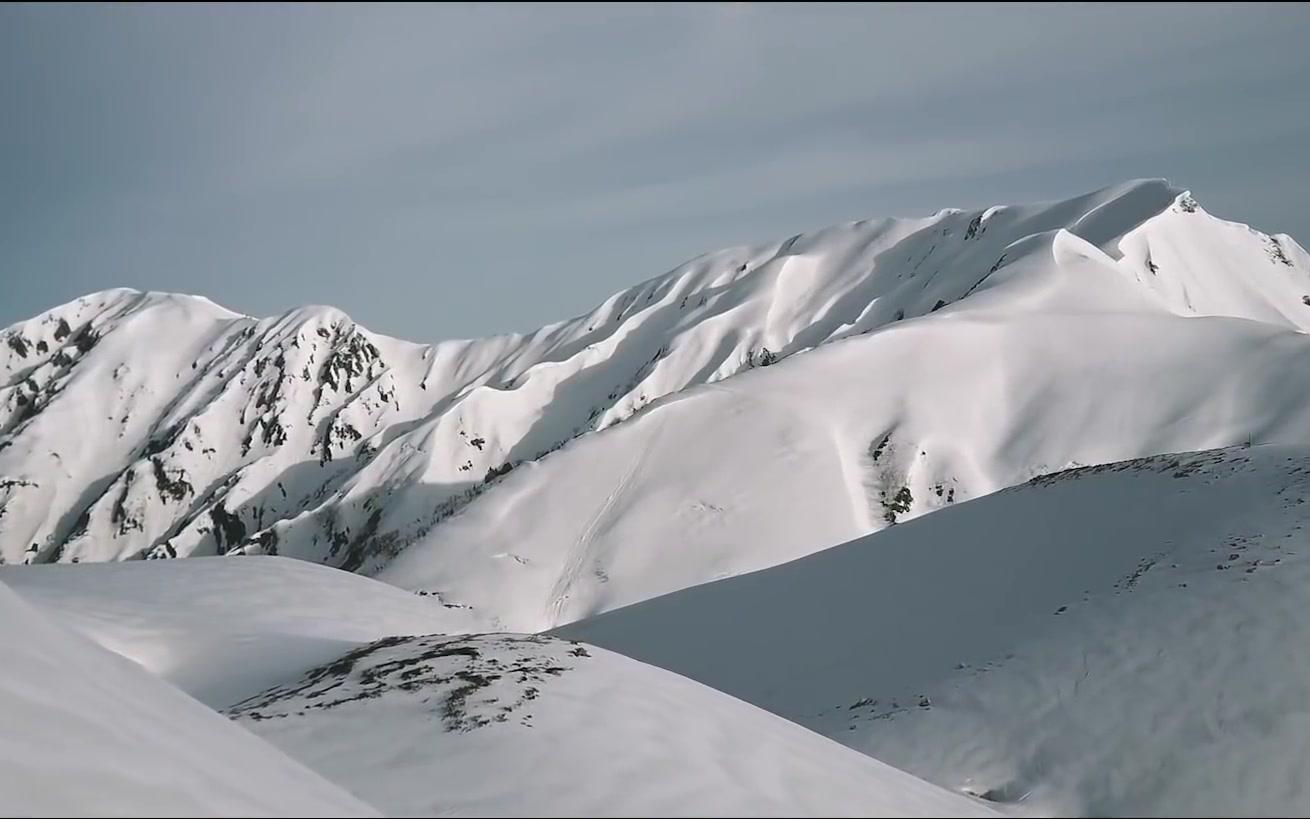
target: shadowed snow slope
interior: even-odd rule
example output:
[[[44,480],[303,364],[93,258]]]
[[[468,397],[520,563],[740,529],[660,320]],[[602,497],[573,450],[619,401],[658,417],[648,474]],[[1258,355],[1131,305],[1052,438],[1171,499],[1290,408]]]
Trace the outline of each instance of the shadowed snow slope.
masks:
[[[1310,779],[1310,674],[1299,649],[1310,637],[1310,455],[1305,447],[1261,446],[1157,457],[1062,472],[774,568],[688,589],[563,628],[558,632],[676,671],[780,714],[939,784],[1047,811],[1087,814],[1285,815],[1304,812]]]
[[[96,815],[153,816],[360,816],[377,815],[371,809],[270,746],[127,661],[50,622],[0,584],[0,725],[0,812],[22,816]]]
[[[296,560],[263,557],[241,560],[205,559],[135,563],[0,568],[0,580],[35,605],[104,646],[136,662],[212,707],[223,707],[335,657],[356,646],[385,636],[467,631],[467,620],[462,611],[363,577]]]
[[[233,718],[311,767],[392,815],[751,816],[971,816],[991,813],[986,805],[932,786],[770,714],[678,676],[602,650],[551,638],[511,635],[386,639],[351,653],[295,682],[259,695],[232,709]]]

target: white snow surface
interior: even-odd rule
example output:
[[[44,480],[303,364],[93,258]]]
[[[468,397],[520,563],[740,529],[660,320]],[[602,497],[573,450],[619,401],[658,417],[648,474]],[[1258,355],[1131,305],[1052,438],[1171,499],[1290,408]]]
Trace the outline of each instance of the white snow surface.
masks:
[[[374,816],[375,811],[231,722],[129,662],[53,623],[0,583],[0,726],[0,812],[13,816],[272,816]]]
[[[586,315],[529,334],[419,346],[372,334],[331,308],[307,308],[264,321],[231,314],[200,298],[119,291],[95,294],[8,329],[0,351],[0,554],[9,562],[88,561],[230,553],[287,555],[358,571],[461,607],[485,630],[537,631],[711,579],[763,568],[1064,466],[1239,443],[1300,440],[1310,431],[1310,410],[1300,398],[1310,389],[1310,257],[1293,241],[1209,216],[1189,195],[1159,180],[1139,180],[1058,203],[850,223],[770,244],[711,253],[613,296]]]
[[[701,582],[775,565],[918,515],[1065,467],[1239,443],[1304,440],[1310,429],[1310,339],[1302,330],[1310,309],[1292,290],[1310,288],[1310,270],[1297,250],[1284,264],[1270,255],[1271,239],[1205,215],[1184,194],[1165,206],[1166,188],[1147,183],[1056,206],[997,211],[971,240],[930,230],[914,241],[938,241],[971,260],[968,243],[1067,220],[1071,228],[1035,234],[994,250],[1005,262],[971,295],[928,316],[884,326],[741,375],[681,391],[622,425],[583,439],[541,462],[524,466],[380,570],[378,577],[405,587],[435,589],[496,617],[496,627],[540,630]],[[956,258],[931,267],[872,274],[924,287],[970,268]],[[1288,315],[1271,309],[1274,285],[1287,288]],[[860,309],[886,309],[882,295]]]
[[[994,814],[984,802],[937,788],[768,713],[686,679],[603,650],[545,637],[500,634],[387,639],[359,650],[292,683],[253,698],[232,711],[240,723],[391,815],[711,816],[977,816]]]
[[[780,566],[688,589],[565,627],[557,632],[664,667],[773,711],[931,781],[1041,813],[1064,815],[1302,815],[1310,801],[1310,670],[1299,650],[1310,638],[1310,452],[1304,446],[1261,446],[1148,458],[1057,473]]]
[[[8,732],[1,807],[8,812],[346,813],[374,808],[390,813],[953,814],[990,807],[959,792],[978,794],[1011,814],[1304,814],[1310,777],[1309,678],[1296,648],[1310,639],[1310,563],[1303,558],[1310,466],[1310,257],[1295,241],[1209,216],[1185,190],[1142,179],[1062,202],[850,223],[764,245],[708,254],[611,297],[589,313],[527,334],[422,346],[373,334],[333,308],[307,307],[268,320],[236,315],[202,298],[122,290],[93,294],[0,332],[0,564],[0,580],[1,633],[16,660],[0,670]],[[322,776],[317,777],[187,696],[232,715]],[[107,797],[59,785],[64,768],[78,765]]]
[[[388,815],[988,815],[986,803],[939,788],[752,706],[661,669],[577,643],[530,635],[424,636],[421,630],[441,626],[447,609],[436,602],[360,576],[287,558],[252,558],[13,567],[0,570],[0,595],[7,647],[18,656],[0,670],[0,705],[7,719],[0,810],[6,813],[184,813],[290,815],[368,813],[365,803]],[[232,724],[147,672],[199,694],[237,720]],[[41,619],[32,606],[95,639],[103,648]],[[322,775],[320,781],[243,729],[247,728]],[[174,741],[188,744],[176,759],[155,759],[175,752]],[[362,799],[360,803],[326,785],[328,780]],[[63,790],[55,780],[65,776],[77,785]],[[93,733],[103,725],[112,738]]]
[[[361,576],[302,561],[271,556],[237,560],[213,558],[104,564],[82,564],[68,570],[62,566],[14,566],[0,569],[0,580],[35,605],[106,648],[132,660],[213,708],[225,707],[373,640],[388,636],[468,631],[467,617],[434,601]]]

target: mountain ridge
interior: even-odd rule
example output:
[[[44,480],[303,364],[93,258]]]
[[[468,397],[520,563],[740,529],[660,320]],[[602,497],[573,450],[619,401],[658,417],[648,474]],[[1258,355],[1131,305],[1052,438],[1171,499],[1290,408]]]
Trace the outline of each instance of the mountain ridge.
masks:
[[[101,564],[0,566],[0,605],[21,614],[7,632],[28,663],[5,681],[20,710],[35,701],[91,739],[99,723],[67,679],[47,698],[45,668],[118,669],[103,688],[126,735],[150,725],[152,686],[211,722],[193,728],[278,765],[291,801],[389,812],[847,814],[1007,813],[1296,812],[1307,755],[1295,718],[1310,680],[1286,649],[1310,631],[1301,551],[1310,479],[1310,257],[1296,241],[1209,216],[1188,192],[1148,178],[1058,202],[846,223],[765,244],[710,253],[610,296],[589,312],[532,332],[422,345],[371,332],[334,307],[308,306],[259,320],[198,297],[120,289],[89,295],[0,332],[0,563]],[[162,784],[180,799],[241,797],[183,758]],[[129,802],[146,793],[113,758],[89,760]],[[98,798],[93,787],[53,793],[72,806]],[[56,804],[40,781],[23,804]]]
[[[0,329],[0,333],[7,333],[21,325],[81,302],[116,296],[138,296],[195,300],[209,305],[233,318],[264,320],[287,317],[292,314],[303,312],[338,311],[346,318],[354,321],[343,309],[331,304],[307,303],[265,316],[242,312],[218,303],[204,294],[173,291],[144,290],[126,286],[108,288],[80,295],[27,319],[20,319]],[[984,221],[996,212],[1012,206],[1006,205],[993,205],[979,209],[944,207],[928,216],[890,216],[850,220],[794,234],[793,238],[830,229],[853,226],[878,221],[911,222],[931,222],[963,214],[977,215]],[[370,330],[371,334],[425,346],[447,343],[479,341],[502,337],[519,338],[532,335],[589,316],[596,308],[564,319],[550,322],[524,332],[513,331],[482,336],[441,339],[437,341],[419,341]],[[757,241],[705,252],[689,258],[667,272],[652,276],[611,295],[607,301],[630,289],[638,288],[669,276],[672,272],[712,256],[737,251],[745,252],[771,243],[764,241]],[[1166,177],[1139,177],[1100,188],[1079,198],[1089,198],[1111,191],[1151,185],[1159,185],[1174,191],[1180,196],[1192,198],[1191,190],[1174,186]],[[1027,203],[1027,207],[1040,207],[1064,203],[1071,200],[1049,199]],[[1278,238],[1292,238],[1283,234],[1271,234]]]
[[[808,351],[930,320],[936,329],[966,313],[976,322],[999,300],[1026,313],[1144,310],[1177,315],[1231,315],[1298,332],[1310,327],[1310,307],[1300,303],[1308,257],[1298,244],[1209,217],[1185,191],[1148,178],[1056,203],[940,211],[930,217],[850,222],[771,243],[712,252],[610,296],[590,312],[528,333],[421,345],[370,332],[335,308],[301,307],[264,320],[242,316],[203,298],[118,289],[83,297],[2,331],[0,404],[0,556],[7,562],[54,562],[250,552],[287,554],[373,575],[501,482],[516,465],[532,465],[574,440],[621,425],[647,409]],[[1233,258],[1216,266],[1224,275],[1196,278],[1196,234]],[[1230,272],[1249,267],[1259,251],[1271,269],[1242,279]],[[916,501],[901,516],[926,512]]]

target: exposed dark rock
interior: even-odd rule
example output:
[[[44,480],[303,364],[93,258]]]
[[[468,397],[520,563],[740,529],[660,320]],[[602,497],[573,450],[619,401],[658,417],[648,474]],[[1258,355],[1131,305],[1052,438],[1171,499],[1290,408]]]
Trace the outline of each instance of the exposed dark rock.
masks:
[[[898,516],[909,512],[913,502],[913,496],[908,486],[902,486],[889,502],[886,496],[886,492],[882,492],[884,512],[884,516],[889,524],[896,524]]]
[[[88,323],[74,338],[73,343],[76,349],[82,354],[89,352],[99,341],[99,336]]]
[[[468,732],[506,721],[538,698],[548,681],[572,670],[576,661],[591,657],[584,647],[537,636],[500,635],[452,637],[432,635],[415,637],[388,637],[354,650],[332,662],[311,671],[295,683],[271,689],[233,706],[227,713],[233,718],[254,720],[283,719],[323,710],[330,710],[385,697],[410,696],[437,716],[447,731]]]
[[[123,475],[123,487],[111,510],[111,522],[116,525],[118,535],[124,535],[129,531],[142,529],[142,523],[127,512],[126,505],[135,477],[135,470],[129,469]]]
[[[247,530],[246,526],[237,515],[230,513],[225,507],[221,500],[207,511],[214,525],[214,533],[220,552],[224,551],[224,546],[233,547],[242,543],[245,539]]]
[[[194,492],[192,485],[185,478],[185,473],[178,469],[177,477],[170,476],[161,459],[154,457],[151,461],[157,490],[163,500],[181,501]]]

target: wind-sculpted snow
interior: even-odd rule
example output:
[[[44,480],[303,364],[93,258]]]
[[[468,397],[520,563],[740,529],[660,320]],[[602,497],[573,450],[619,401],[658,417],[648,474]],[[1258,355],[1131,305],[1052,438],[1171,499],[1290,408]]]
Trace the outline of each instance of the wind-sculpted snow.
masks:
[[[722,576],[763,568],[1062,467],[1245,441],[1292,440],[1310,432],[1303,396],[1309,388],[1310,260],[1294,241],[1212,218],[1183,192],[1148,179],[1062,202],[850,223],[770,244],[711,253],[613,296],[587,314],[525,334],[420,346],[373,334],[331,308],[307,308],[263,321],[230,313],[201,298],[114,291],[89,296],[4,330],[0,353],[0,556],[7,562],[41,563],[236,554],[281,554],[369,574],[460,607],[483,628],[532,631]]]

